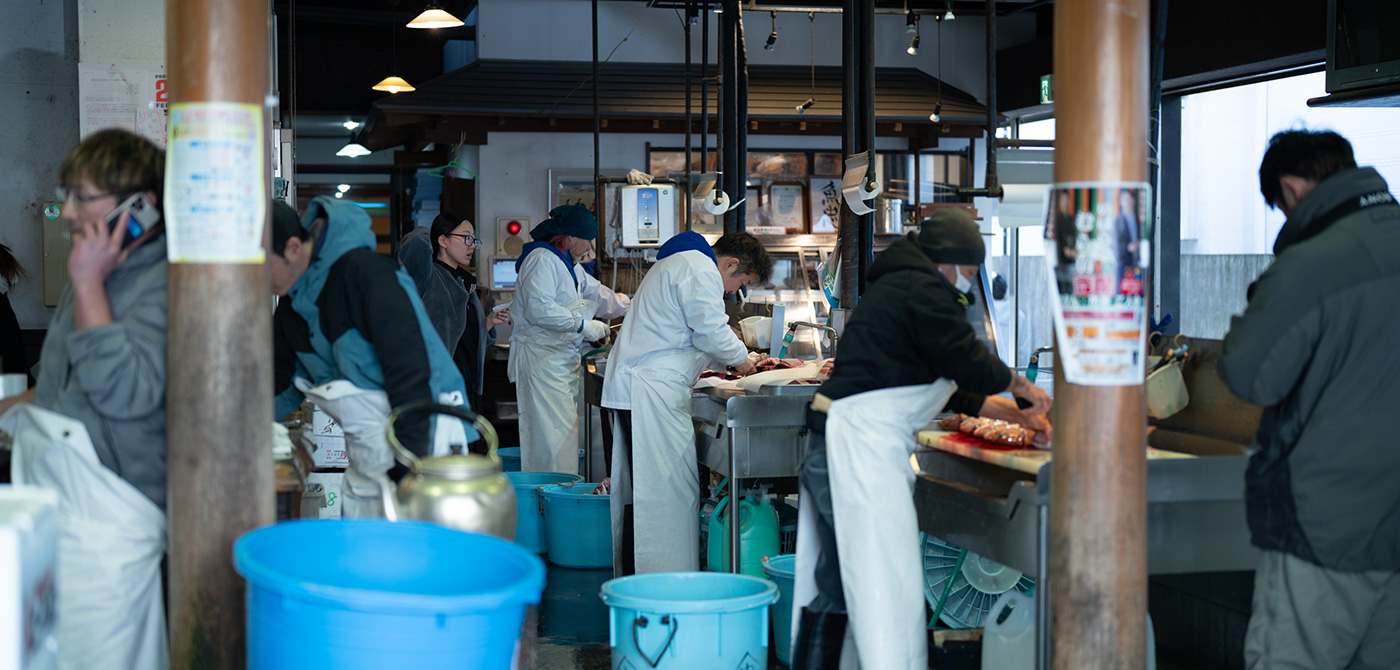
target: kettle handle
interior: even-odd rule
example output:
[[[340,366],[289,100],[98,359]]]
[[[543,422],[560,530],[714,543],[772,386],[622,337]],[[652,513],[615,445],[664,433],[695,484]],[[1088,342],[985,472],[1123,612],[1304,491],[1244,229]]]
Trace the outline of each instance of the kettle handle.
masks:
[[[447,405],[425,400],[411,402],[394,409],[386,422],[387,439],[393,450],[396,461],[409,468],[415,467],[419,459],[397,439],[395,428],[396,422],[404,415],[423,412],[450,415],[469,422],[476,428],[482,440],[486,442],[488,448],[487,457],[500,465],[501,460],[498,454],[498,437],[493,427],[485,418],[465,407]]]

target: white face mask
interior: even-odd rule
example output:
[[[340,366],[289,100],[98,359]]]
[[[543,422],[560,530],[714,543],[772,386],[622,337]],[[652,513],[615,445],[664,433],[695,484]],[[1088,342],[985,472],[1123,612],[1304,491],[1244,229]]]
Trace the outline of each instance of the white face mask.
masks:
[[[959,271],[956,271],[956,280],[954,283],[954,288],[961,293],[966,294],[970,292],[973,286],[971,281]]]

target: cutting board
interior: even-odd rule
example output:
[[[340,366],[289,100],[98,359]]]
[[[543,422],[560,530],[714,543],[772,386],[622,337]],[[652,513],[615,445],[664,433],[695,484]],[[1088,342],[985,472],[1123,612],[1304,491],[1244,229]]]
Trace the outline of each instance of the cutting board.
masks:
[[[1051,460],[1053,450],[1029,449],[1001,446],[967,434],[938,430],[921,431],[917,437],[920,445],[1029,474],[1037,474],[1040,468]],[[1148,460],[1175,458],[1196,458],[1190,454],[1163,450],[1147,447]]]

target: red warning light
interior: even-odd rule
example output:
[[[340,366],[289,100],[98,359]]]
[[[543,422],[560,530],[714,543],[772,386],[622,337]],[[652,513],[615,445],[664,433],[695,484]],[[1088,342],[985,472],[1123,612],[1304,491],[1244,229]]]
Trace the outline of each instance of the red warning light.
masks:
[[[518,221],[513,220],[508,223],[506,228],[509,235],[516,235],[520,233],[522,229],[522,224]]]

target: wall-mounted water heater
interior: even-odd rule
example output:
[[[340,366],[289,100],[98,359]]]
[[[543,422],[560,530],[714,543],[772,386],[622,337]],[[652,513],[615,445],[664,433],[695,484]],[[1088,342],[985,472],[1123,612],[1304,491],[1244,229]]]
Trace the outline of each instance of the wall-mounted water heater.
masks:
[[[677,233],[676,216],[677,186],[669,184],[626,186],[620,188],[621,204],[620,224],[622,231],[622,247],[641,248],[658,247]]]

